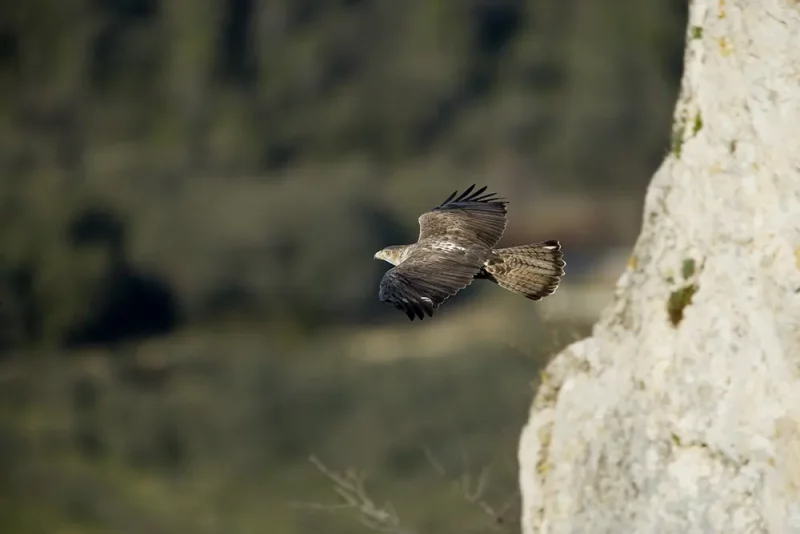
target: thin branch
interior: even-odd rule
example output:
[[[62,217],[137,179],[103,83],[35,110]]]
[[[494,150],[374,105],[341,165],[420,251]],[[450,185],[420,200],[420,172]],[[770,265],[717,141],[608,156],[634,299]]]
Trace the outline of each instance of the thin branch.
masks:
[[[333,472],[317,458],[312,456],[309,461],[333,483],[333,491],[345,502],[331,505],[317,504],[294,503],[293,506],[330,512],[339,512],[345,510],[355,512],[357,520],[370,529],[386,534],[416,534],[414,530],[402,526],[398,515],[392,504],[388,502],[381,507],[377,506],[369,496],[365,487],[366,475],[354,469],[349,469],[342,473]]]
[[[490,475],[489,467],[484,467],[475,482],[468,472],[463,474],[457,479],[449,481],[467,502],[477,507],[493,521],[490,527],[493,531],[502,530],[507,521],[505,515],[511,508],[519,493],[518,491],[504,503],[500,510],[495,510],[483,497]],[[424,452],[433,469],[443,478],[447,478],[447,473],[442,465],[435,457],[429,449],[425,448]]]

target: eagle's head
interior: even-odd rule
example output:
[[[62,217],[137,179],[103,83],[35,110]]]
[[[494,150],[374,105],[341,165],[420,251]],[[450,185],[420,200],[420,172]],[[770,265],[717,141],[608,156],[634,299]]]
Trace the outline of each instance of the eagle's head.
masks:
[[[385,261],[393,265],[398,265],[406,256],[405,252],[408,247],[405,245],[396,245],[387,247],[375,253],[374,258]]]

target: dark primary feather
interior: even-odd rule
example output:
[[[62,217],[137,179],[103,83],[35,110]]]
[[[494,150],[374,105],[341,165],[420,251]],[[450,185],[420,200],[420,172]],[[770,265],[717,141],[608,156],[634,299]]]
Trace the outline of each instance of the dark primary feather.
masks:
[[[406,260],[386,272],[380,283],[379,300],[387,302],[404,312],[412,320],[416,317],[423,319],[425,313],[430,317],[443,301],[470,284],[482,266],[482,256],[466,253],[456,254],[422,248],[418,248]]]
[[[443,238],[464,246],[478,246],[489,249],[495,246],[502,236],[506,226],[507,201],[496,197],[496,193],[484,193],[486,185],[473,192],[474,184],[457,197],[458,191],[454,192],[440,205],[419,217],[420,232],[418,242],[434,238]]]

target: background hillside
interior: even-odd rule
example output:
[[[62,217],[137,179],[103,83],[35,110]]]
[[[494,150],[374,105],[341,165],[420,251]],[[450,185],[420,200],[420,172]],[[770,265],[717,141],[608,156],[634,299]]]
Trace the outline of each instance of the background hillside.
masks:
[[[4,532],[225,532],[359,532],[356,520],[293,507],[292,502],[336,503],[329,481],[307,460],[312,453],[333,469],[363,468],[376,501],[391,500],[404,521],[425,533],[516,531],[516,443],[543,360],[586,330],[611,290],[615,272],[637,232],[644,187],[670,145],[670,120],[681,72],[687,2],[663,0],[236,0],[34,0],[0,3],[0,522]],[[377,283],[387,266],[371,258],[384,245],[414,241],[419,213],[475,182],[512,200],[504,245],[559,238],[566,252],[569,273],[557,295],[539,305],[477,283],[448,303],[434,321],[409,323],[402,314],[377,301]],[[495,510],[509,508],[501,523],[463,497],[447,480],[491,470],[484,494]]]

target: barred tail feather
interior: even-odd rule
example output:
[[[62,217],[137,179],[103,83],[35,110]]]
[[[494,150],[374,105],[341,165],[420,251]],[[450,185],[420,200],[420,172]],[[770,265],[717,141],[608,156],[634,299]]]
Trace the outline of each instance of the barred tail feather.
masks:
[[[563,259],[560,243],[554,240],[550,240],[539,243],[495,250],[493,255],[486,263],[481,277],[489,279],[505,289],[524,296],[532,300],[539,300],[554,293],[558,287],[562,277],[565,273],[564,268],[566,264]]]

